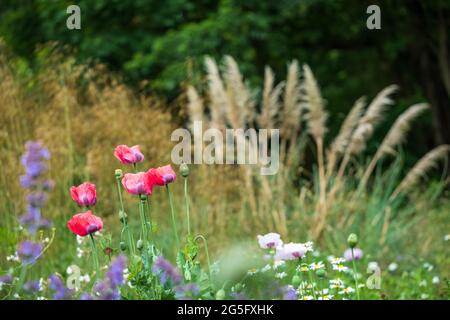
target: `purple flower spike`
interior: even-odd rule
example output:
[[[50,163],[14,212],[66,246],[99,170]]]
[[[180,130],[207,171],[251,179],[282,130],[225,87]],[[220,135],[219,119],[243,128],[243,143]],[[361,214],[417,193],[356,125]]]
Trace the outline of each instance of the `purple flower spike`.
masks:
[[[189,283],[185,284],[179,285],[174,288],[176,299],[181,300],[192,300],[193,298],[199,294],[199,288],[197,284],[195,283]]]
[[[38,292],[40,289],[39,281],[32,280],[25,283],[23,287],[24,290],[33,293]]]
[[[298,300],[298,296],[296,290],[291,286],[287,286],[283,288],[284,293],[283,296],[283,300]]]
[[[161,284],[165,285],[169,280],[175,285],[177,285],[181,283],[182,278],[180,273],[178,269],[175,267],[168,261],[161,256],[159,256],[154,263],[152,270],[154,273],[158,273],[160,274],[160,278]]]
[[[11,284],[13,281],[13,276],[10,274],[5,274],[7,275],[0,276],[0,286],[4,284]]]
[[[34,263],[42,251],[42,245],[38,243],[34,243],[30,241],[26,240],[19,244],[19,247],[17,251],[18,255],[22,262],[26,264],[30,264]]]
[[[40,209],[46,204],[48,197],[46,191],[52,190],[54,183],[49,180],[42,180],[42,174],[47,171],[48,165],[44,162],[50,158],[50,154],[47,148],[46,148],[39,142],[30,141],[26,145],[26,151],[22,157],[21,162],[25,170],[25,175],[20,177],[20,184],[25,189],[29,189],[30,191],[26,196],[27,206],[27,210],[20,218],[21,225],[27,229],[30,234],[35,234],[38,229],[49,226],[49,222],[41,219]]]
[[[68,300],[72,299],[73,291],[73,290],[68,289],[65,287],[61,278],[55,274],[52,274],[49,279],[50,281],[49,288],[53,290],[54,291],[54,295],[53,296],[54,300]]]
[[[123,275],[127,260],[125,256],[118,256],[112,263],[108,272],[103,280],[99,282],[95,285],[94,290],[95,294],[95,299],[102,300],[119,300],[120,298],[119,286],[123,284],[124,280]],[[94,297],[90,298],[94,299]]]

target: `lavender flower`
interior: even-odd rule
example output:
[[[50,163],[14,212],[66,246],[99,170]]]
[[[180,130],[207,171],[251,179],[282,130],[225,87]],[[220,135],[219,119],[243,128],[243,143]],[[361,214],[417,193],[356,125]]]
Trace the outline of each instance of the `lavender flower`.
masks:
[[[0,289],[2,285],[7,284],[11,284],[13,281],[13,276],[10,274],[5,274],[7,275],[0,276]]]
[[[80,295],[80,300],[94,300],[92,296],[93,295],[88,294],[90,293],[85,292]]]
[[[160,281],[162,285],[165,285],[169,280],[173,283],[171,284],[177,285],[181,283],[182,278],[180,273],[178,269],[175,267],[168,261],[161,256],[160,256],[158,257],[157,257],[152,269],[153,273],[159,274],[160,276]]]
[[[26,195],[27,207],[27,211],[21,216],[19,220],[22,226],[26,227],[31,234],[34,234],[38,229],[50,226],[50,221],[41,219],[41,209],[47,201],[48,195],[44,192],[53,188],[53,182],[49,180],[42,180],[41,175],[47,171],[48,167],[44,160],[50,160],[50,154],[47,148],[43,146],[40,142],[36,142],[30,141],[25,145],[26,151],[22,157],[21,162],[25,170],[25,175],[20,177],[20,182],[22,187],[31,191]]]
[[[94,289],[97,300],[119,300],[120,298],[119,286],[123,284],[124,280],[123,275],[124,270],[126,266],[126,261],[127,261],[125,256],[118,256],[112,263],[108,272],[107,271],[106,277],[95,285]],[[82,298],[89,298],[86,294]]]
[[[177,286],[174,288],[176,300],[191,300],[196,296],[199,294],[199,288],[197,284],[195,283],[188,283],[186,284],[181,284]]]
[[[54,274],[52,275],[51,275],[49,279],[50,281],[49,288],[53,290],[54,292],[53,298],[56,300],[68,300],[72,299],[73,291],[65,287],[62,280],[58,275]]]
[[[42,245],[38,243],[34,243],[30,241],[26,240],[19,244],[19,247],[17,251],[19,257],[24,264],[30,264],[34,263],[42,251]]]
[[[283,289],[284,293],[283,294],[283,300],[297,300],[298,298],[298,296],[296,290],[291,286],[285,286]]]
[[[40,285],[39,281],[33,280],[26,282],[23,287],[25,291],[32,292],[30,293],[35,293],[39,291],[40,289]]]
[[[359,248],[354,248],[353,250],[354,258],[355,260],[359,260],[361,259],[363,255],[363,251]],[[344,257],[346,261],[351,261],[353,260],[352,253],[352,249],[347,249],[344,253]]]

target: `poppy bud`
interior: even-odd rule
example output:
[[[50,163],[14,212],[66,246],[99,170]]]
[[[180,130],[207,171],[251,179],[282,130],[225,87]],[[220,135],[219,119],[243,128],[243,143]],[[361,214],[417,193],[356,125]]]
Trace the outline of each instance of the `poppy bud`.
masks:
[[[137,242],[137,248],[138,250],[142,250],[143,248],[143,242],[140,238]]]
[[[322,279],[324,278],[326,274],[325,270],[321,269],[317,270],[316,273],[317,277]]]
[[[180,172],[182,176],[186,178],[187,177],[189,176],[189,168],[187,164],[186,163],[182,163],[180,166]]]
[[[125,243],[126,242],[121,241],[123,242],[120,242],[120,247],[121,251],[125,251],[127,247]]]
[[[225,291],[222,289],[221,289],[217,291],[215,296],[216,300],[224,300],[226,295]]]
[[[125,224],[126,223],[128,219],[127,220],[127,215],[125,211],[120,210],[119,213],[119,218],[121,222]]]
[[[120,169],[116,169],[115,171],[115,175],[116,179],[121,179],[123,176],[123,171]]]
[[[301,281],[299,276],[298,275],[294,275],[292,278],[292,284],[296,289],[299,286]]]
[[[358,238],[356,234],[355,233],[351,233],[348,237],[347,241],[349,246],[351,247],[349,248],[355,248],[358,242]]]

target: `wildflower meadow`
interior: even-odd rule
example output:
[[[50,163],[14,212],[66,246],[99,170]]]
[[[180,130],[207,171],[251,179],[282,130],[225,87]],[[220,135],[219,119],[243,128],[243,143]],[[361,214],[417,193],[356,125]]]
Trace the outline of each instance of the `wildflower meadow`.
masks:
[[[286,56],[284,51],[256,57],[257,52],[240,52],[238,43],[223,52],[212,45],[180,64],[171,64],[176,54],[183,52],[184,34],[167,34],[165,40],[156,40],[150,57],[143,50],[115,57],[104,44],[94,48],[96,59],[84,59],[86,46],[74,37],[75,48],[56,42],[39,43],[30,60],[23,55],[17,39],[0,36],[0,300],[448,300],[450,292],[450,211],[448,159],[450,149],[439,114],[432,98],[401,84],[403,76],[365,79],[338,71],[323,76],[321,64],[294,54]],[[207,18],[209,33],[201,34],[199,40],[213,43],[214,23]],[[279,14],[289,25],[297,7]],[[140,15],[132,18],[133,35],[139,35]],[[254,46],[270,35],[255,31]],[[62,30],[84,36],[84,23],[93,22],[88,17],[79,30]],[[189,39],[198,39],[194,23],[188,30]],[[242,30],[259,27],[251,18]],[[376,75],[386,72],[386,64],[380,62]],[[272,42],[300,41],[290,36]],[[330,51],[330,55],[340,62],[340,51]],[[169,43],[180,43],[176,50],[168,50]],[[224,27],[233,39],[240,34]],[[153,80],[146,75],[163,69]],[[313,10],[314,4],[304,4],[304,10]],[[48,32],[49,24],[43,24],[41,32]],[[127,42],[123,38],[112,52]],[[177,73],[182,66],[187,71],[181,76]],[[119,59],[131,59],[119,67]],[[200,7],[194,20],[202,18]],[[170,30],[182,28],[174,22]],[[185,7],[187,17],[195,14]],[[168,20],[158,20],[162,27]]]

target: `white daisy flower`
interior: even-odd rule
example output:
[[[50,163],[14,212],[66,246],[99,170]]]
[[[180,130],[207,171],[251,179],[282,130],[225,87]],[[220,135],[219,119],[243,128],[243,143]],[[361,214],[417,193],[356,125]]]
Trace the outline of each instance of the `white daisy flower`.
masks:
[[[298,272],[308,272],[309,270],[308,265],[304,264],[301,264],[303,265],[297,267],[296,270]]]
[[[347,267],[341,264],[333,264],[333,270],[335,270],[339,272],[345,272],[349,269]]]
[[[334,295],[325,295],[318,297],[318,300],[332,300],[333,296]]]
[[[434,276],[432,279],[432,283],[435,284],[439,284],[440,282],[440,280],[438,276]]]
[[[259,271],[255,268],[251,268],[253,269],[249,269],[247,273],[249,275],[253,275],[257,273]]]
[[[318,261],[320,262],[315,262],[310,264],[310,270],[318,270],[324,268],[324,265],[322,261]]]
[[[334,265],[336,264],[340,264],[346,261],[344,258],[338,257],[332,257],[329,261],[330,263]]]
[[[333,279],[329,281],[330,285],[330,288],[335,289],[333,288],[337,288],[339,289],[344,287],[344,282],[339,278],[335,278],[337,279]]]
[[[309,295],[301,297],[301,300],[313,300],[314,299],[313,296]]]

